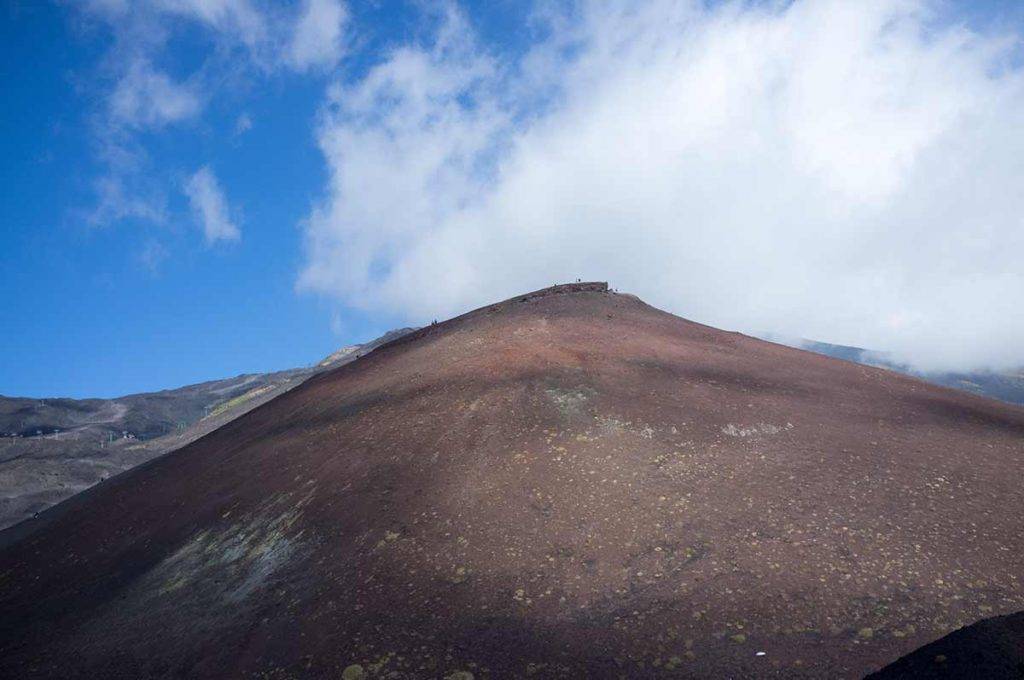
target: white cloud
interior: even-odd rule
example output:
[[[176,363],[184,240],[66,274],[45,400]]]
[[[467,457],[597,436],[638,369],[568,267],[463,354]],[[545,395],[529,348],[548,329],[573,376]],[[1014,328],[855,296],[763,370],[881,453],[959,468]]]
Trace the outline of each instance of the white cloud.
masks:
[[[341,58],[343,51],[343,31],[347,18],[346,7],[337,0],[305,0],[302,12],[296,24],[288,51],[290,65],[297,70],[303,70],[315,67],[328,68],[335,66]]]
[[[310,218],[307,234],[312,259],[302,277],[303,285],[355,298],[367,293],[376,299],[368,307],[384,304],[370,271],[381,262],[394,262],[404,245],[429,242],[433,230],[484,191],[484,180],[477,171],[510,122],[495,101],[496,64],[490,59],[477,53],[458,14],[449,14],[439,40],[428,49],[401,48],[353,88],[335,87],[330,96],[330,107],[321,129],[320,143],[331,164],[331,200]],[[436,287],[436,294],[457,294],[458,285]],[[457,263],[439,254],[438,267]],[[446,270],[446,276],[455,277],[458,270]],[[415,308],[425,301],[410,301]]]
[[[646,0],[639,3],[589,3],[565,18],[524,57],[509,61],[484,54],[457,16],[448,19],[433,45],[399,48],[355,85],[335,87],[324,110],[318,140],[332,175],[323,202],[304,223],[307,255],[298,286],[327,294],[353,307],[396,312],[417,320],[442,316],[559,280],[600,277],[674,312],[727,328],[767,331],[889,350],[925,369],[1024,364],[1024,272],[1020,258],[1024,248],[1024,79],[1009,57],[1012,41],[970,32],[943,14],[948,5],[922,0],[822,0],[763,5]]]
[[[114,123],[133,127],[158,127],[193,117],[199,112],[201,105],[198,96],[189,86],[174,82],[166,75],[153,69],[149,64],[143,61],[136,61],[118,82],[109,100],[111,118]]]
[[[221,241],[238,241],[241,236],[241,231],[231,218],[228,204],[214,174],[209,168],[204,166],[191,176],[185,184],[184,190],[197,221],[202,225],[207,244],[212,244]]]

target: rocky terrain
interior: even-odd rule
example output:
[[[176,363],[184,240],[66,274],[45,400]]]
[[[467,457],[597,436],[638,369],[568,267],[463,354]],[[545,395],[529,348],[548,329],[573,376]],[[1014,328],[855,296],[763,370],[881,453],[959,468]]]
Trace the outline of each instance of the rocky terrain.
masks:
[[[909,377],[694,324],[596,284],[573,284],[524,295],[403,336],[344,366],[324,371],[186,446],[112,478],[0,535],[0,678],[257,677],[263,678],[748,677],[861,678],[980,618],[1004,616],[1024,609],[1024,489],[1024,409]]]
[[[110,476],[187,444],[292,388],[321,370],[346,363],[413,329],[398,329],[370,342],[341,349],[315,366],[262,374],[249,374],[153,393],[139,394],[113,399],[35,399],[0,397],[0,529],[16,524]]]

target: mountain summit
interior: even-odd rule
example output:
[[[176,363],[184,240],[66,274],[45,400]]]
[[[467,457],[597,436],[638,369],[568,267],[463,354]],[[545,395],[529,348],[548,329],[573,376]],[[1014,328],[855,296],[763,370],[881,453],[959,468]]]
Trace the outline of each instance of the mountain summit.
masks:
[[[345,366],[320,374],[184,448],[124,473],[44,513],[33,532],[0,548],[0,677],[414,678],[707,676],[712,677],[851,677],[864,675],[967,623],[1024,609],[1024,537],[1020,530],[1024,468],[1024,409],[683,320],[596,283],[559,286],[523,295],[408,334]]]

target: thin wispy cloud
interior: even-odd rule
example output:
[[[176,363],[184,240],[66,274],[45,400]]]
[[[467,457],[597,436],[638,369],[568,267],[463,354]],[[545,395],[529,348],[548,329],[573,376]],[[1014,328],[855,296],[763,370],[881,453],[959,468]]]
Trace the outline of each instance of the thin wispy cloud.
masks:
[[[253,128],[253,122],[251,116],[247,113],[241,113],[236,120],[234,128],[234,132],[235,136],[244,134]]]
[[[339,0],[310,0],[290,6],[235,0],[160,0],[136,3],[117,0],[94,0],[77,5],[78,15],[93,29],[108,32],[111,42],[91,78],[91,99],[102,103],[93,114],[94,141],[98,157],[107,164],[104,182],[118,191],[98,194],[91,221],[128,219],[148,220],[164,212],[139,190],[156,174],[140,136],[165,130],[171,126],[199,125],[212,101],[229,90],[279,74],[328,69],[336,65],[344,53],[347,10]],[[199,31],[204,41],[191,72],[172,74],[164,65],[176,42],[190,31]],[[250,115],[242,113],[236,120],[234,134],[239,135],[252,128]]]
[[[241,237],[241,231],[232,217],[228,203],[214,173],[207,167],[202,167],[188,179],[183,188],[196,220],[201,226],[207,243],[212,244],[222,241],[238,241]]]
[[[138,261],[149,273],[155,276],[160,273],[161,267],[169,255],[167,248],[157,240],[149,240],[138,254]]]
[[[550,28],[522,55],[488,52],[454,10],[432,40],[394,49],[361,79],[334,86],[323,109],[318,141],[331,175],[322,202],[304,223],[307,258],[298,287],[321,292],[355,308],[393,312],[415,320],[438,317],[558,280],[601,277],[660,306],[712,324],[754,332],[769,331],[886,349],[924,368],[998,367],[1024,363],[1023,269],[1024,235],[1024,126],[1024,78],[1010,36],[974,33],[946,15],[948,4],[919,0],[822,0],[759,4],[649,1],[584,3],[571,12],[542,15]]]
[[[221,34],[251,47],[255,47],[268,38],[267,18],[264,13],[248,0],[159,0],[150,4],[155,12],[176,15],[200,23]]]
[[[175,82],[165,74],[154,70],[150,64],[140,60],[132,64],[118,82],[109,99],[111,121],[115,124],[131,127],[157,127],[195,117],[201,111],[201,100],[193,88],[187,84]]]
[[[97,198],[97,204],[85,214],[86,221],[94,226],[103,226],[129,217],[155,223],[161,223],[166,220],[167,212],[165,196],[161,193],[152,191],[143,193],[141,189],[131,192],[127,191],[121,178],[115,174],[98,178],[93,184]]]

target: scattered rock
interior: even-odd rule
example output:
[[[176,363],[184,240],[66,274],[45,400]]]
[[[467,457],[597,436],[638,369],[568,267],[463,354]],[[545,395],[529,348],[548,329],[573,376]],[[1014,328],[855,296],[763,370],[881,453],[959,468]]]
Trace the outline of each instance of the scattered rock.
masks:
[[[457,670],[446,676],[445,675],[445,680],[474,680],[474,676],[472,672],[461,670]]]
[[[364,680],[366,674],[363,667],[358,664],[352,664],[345,668],[342,673],[342,680]]]

